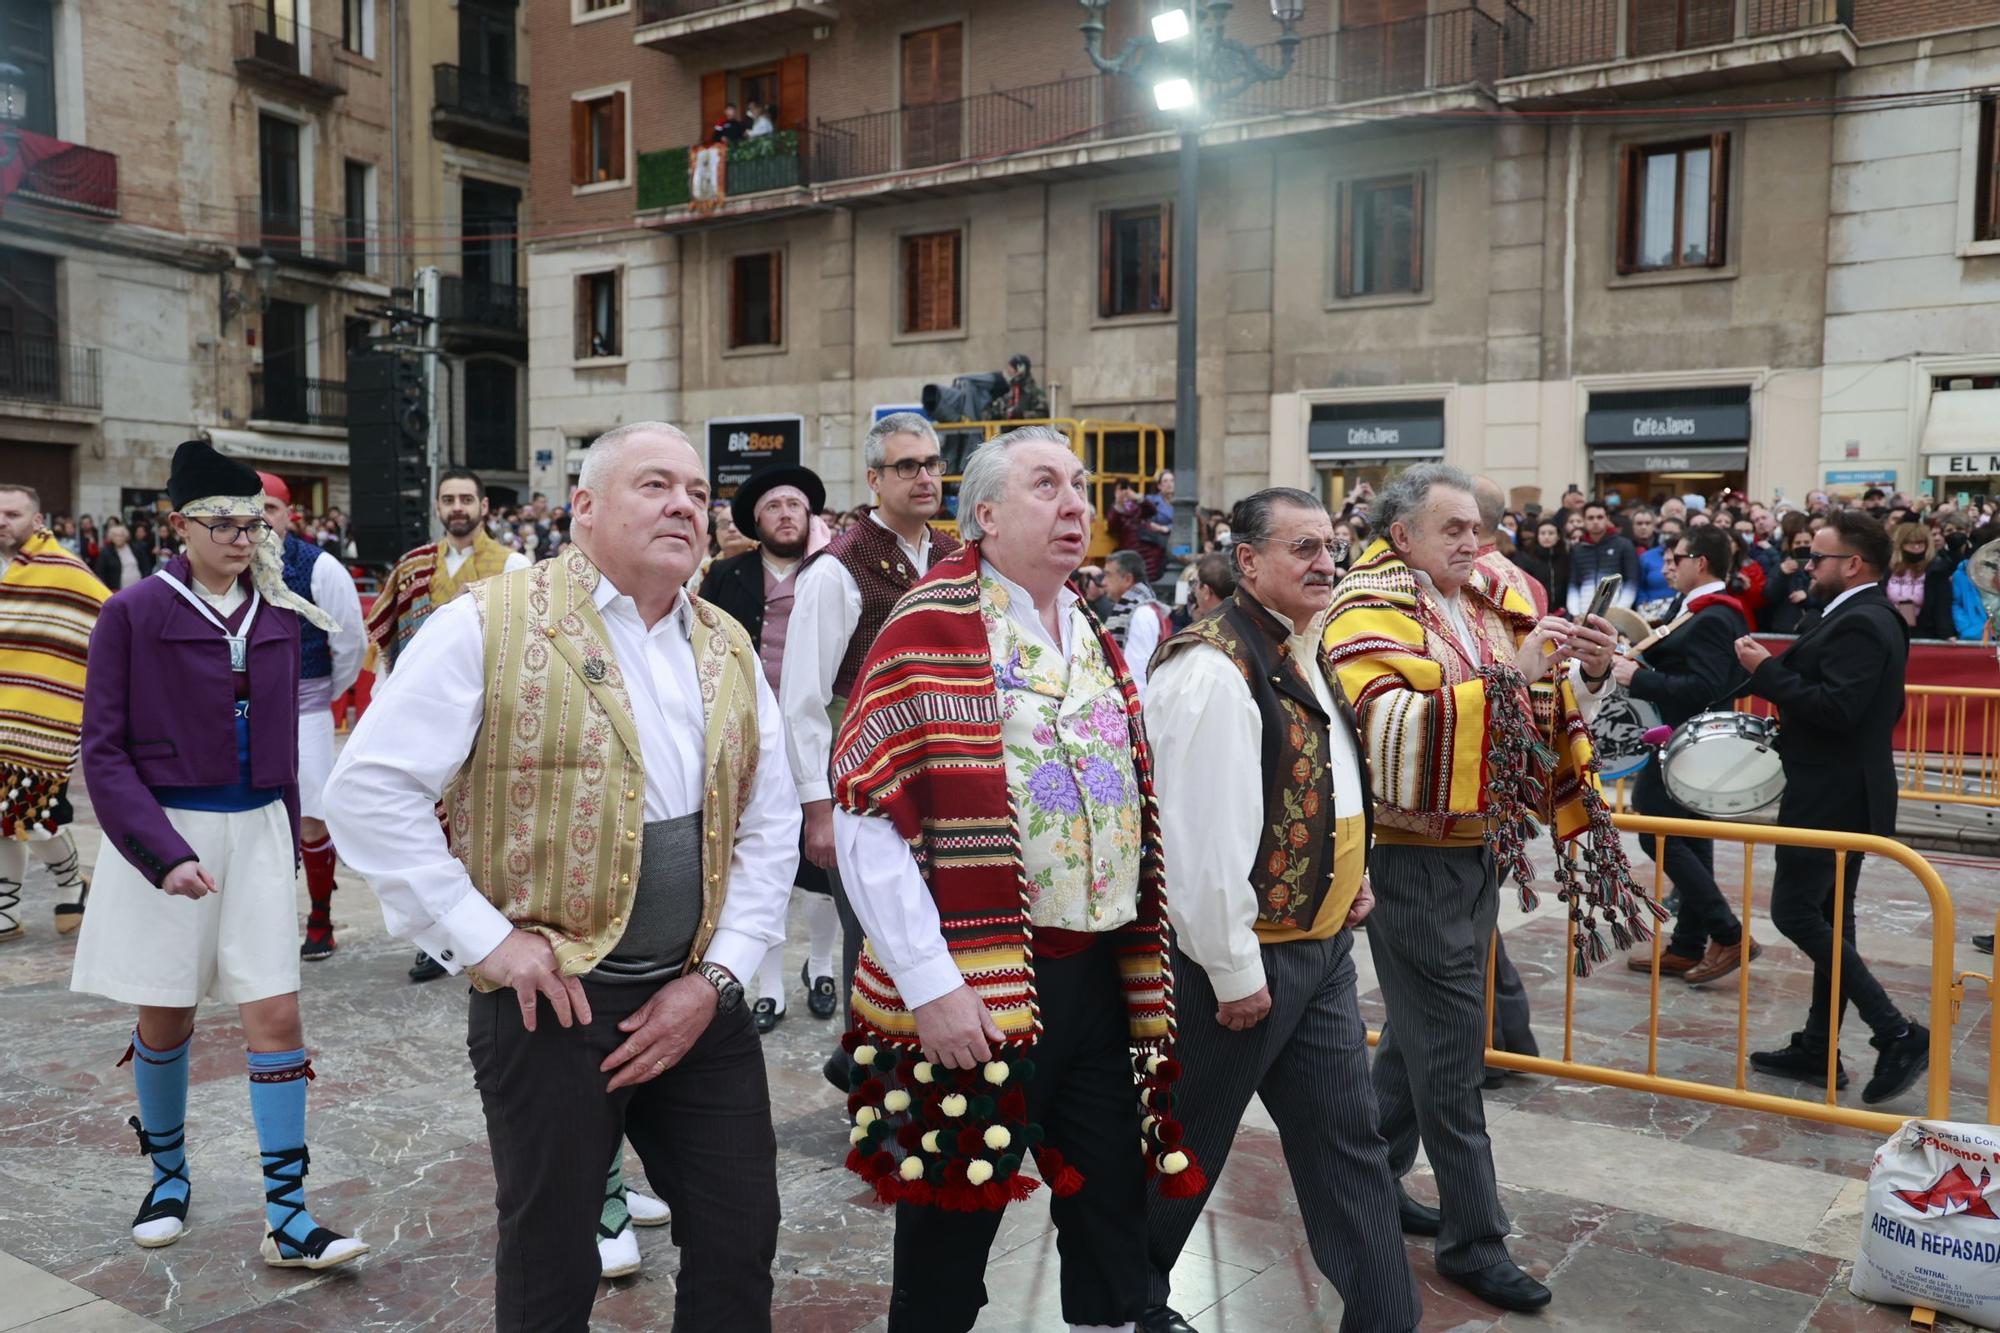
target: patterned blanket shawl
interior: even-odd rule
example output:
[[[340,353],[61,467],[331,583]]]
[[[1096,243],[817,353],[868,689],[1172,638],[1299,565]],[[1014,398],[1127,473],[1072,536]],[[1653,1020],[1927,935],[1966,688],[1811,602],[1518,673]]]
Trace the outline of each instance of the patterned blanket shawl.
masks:
[[[25,542],[0,581],[0,836],[25,837],[31,828],[53,830],[52,810],[76,761],[79,749],[88,643],[101,606],[112,594],[80,560],[66,551],[48,531],[40,531]]]
[[[476,534],[473,552],[455,580],[446,568],[447,542],[441,541],[413,549],[396,564],[374,602],[366,627],[368,637],[389,670],[430,613],[454,598],[459,590],[471,583],[503,573],[510,551],[495,541],[481,528]]]

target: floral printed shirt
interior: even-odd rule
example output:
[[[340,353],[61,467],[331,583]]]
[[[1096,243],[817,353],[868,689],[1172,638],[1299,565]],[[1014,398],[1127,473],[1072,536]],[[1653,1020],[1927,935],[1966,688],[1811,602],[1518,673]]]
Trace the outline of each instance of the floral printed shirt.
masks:
[[[1032,922],[1036,927],[1095,932],[1114,929],[1136,919],[1140,876],[1141,806],[1131,750],[1131,724],[1112,673],[1094,634],[1075,608],[1067,639],[1075,646],[1070,660],[1040,638],[1025,632],[1009,608],[1025,592],[987,573],[982,574],[981,610],[992,649],[1010,788],[1015,795]]]

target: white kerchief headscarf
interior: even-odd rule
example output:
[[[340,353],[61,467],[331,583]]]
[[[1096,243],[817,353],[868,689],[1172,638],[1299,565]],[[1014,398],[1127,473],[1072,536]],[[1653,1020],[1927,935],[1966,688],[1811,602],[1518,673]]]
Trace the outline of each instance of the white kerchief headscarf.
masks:
[[[291,611],[328,633],[337,631],[337,624],[325,611],[293,592],[284,582],[282,566],[284,534],[271,527],[254,547],[250,569],[253,585],[266,602]],[[179,512],[191,518],[263,519],[263,496],[212,496],[182,504]]]

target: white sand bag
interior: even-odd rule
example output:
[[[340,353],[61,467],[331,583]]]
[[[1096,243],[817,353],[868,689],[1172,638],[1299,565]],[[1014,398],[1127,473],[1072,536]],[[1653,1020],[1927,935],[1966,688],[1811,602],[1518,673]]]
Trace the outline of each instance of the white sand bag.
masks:
[[[1869,1177],[1859,1248],[1849,1288],[1856,1297],[1886,1304],[1928,1307],[1988,1329],[2000,1329],[2000,1127],[1911,1119],[1876,1152]]]

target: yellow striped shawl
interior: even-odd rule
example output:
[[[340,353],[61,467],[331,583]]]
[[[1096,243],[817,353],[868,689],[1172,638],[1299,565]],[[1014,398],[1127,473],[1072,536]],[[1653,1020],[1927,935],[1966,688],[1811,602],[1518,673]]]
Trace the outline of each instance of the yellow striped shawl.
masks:
[[[24,541],[0,582],[0,836],[19,837],[53,828],[51,811],[77,760],[80,743],[87,648],[101,605],[112,595],[81,560],[71,554],[44,529]]]
[[[565,974],[588,973],[622,936],[635,892],[643,843],[645,774],[629,693],[593,596],[602,574],[579,549],[570,545],[557,558],[470,585],[484,630],[487,675],[484,713],[473,751],[445,795],[452,850],[490,901],[517,925],[547,937]],[[748,636],[733,619],[693,597],[693,650],[706,723],[702,863],[703,912],[687,965],[698,964],[721,914],[739,817],[754,780],[759,748],[755,684],[760,668]],[[473,968],[472,982],[483,991],[496,988]]]
[[[1486,685],[1458,646],[1443,612],[1385,540],[1376,540],[1338,586],[1330,611],[1324,639],[1341,687],[1359,714],[1377,801],[1378,837],[1385,841],[1466,844],[1484,837],[1489,807]],[[1579,786],[1594,753],[1568,681],[1536,688],[1533,714],[1558,757],[1557,770],[1540,816],[1554,822],[1559,840],[1573,837],[1587,825]],[[1483,659],[1510,661],[1535,622],[1532,607],[1517,593],[1476,568],[1460,599]]]

